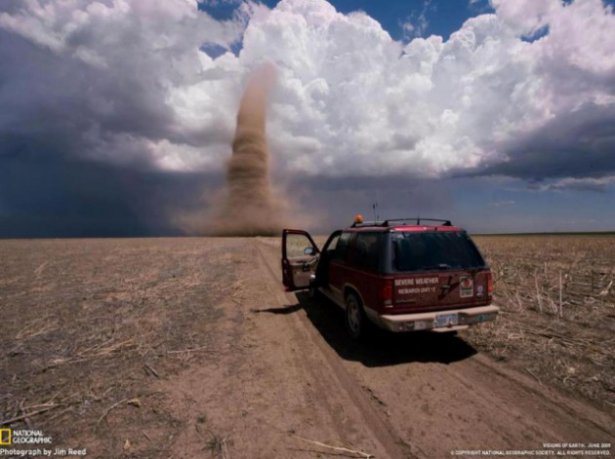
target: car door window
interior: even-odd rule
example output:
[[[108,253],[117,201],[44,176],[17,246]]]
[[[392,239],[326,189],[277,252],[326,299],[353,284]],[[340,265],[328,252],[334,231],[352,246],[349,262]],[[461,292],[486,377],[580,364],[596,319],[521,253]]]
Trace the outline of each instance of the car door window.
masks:
[[[332,255],[332,260],[346,261],[348,253],[349,246],[352,233],[342,233],[339,238],[337,242],[335,250]]]
[[[287,256],[290,259],[305,258],[303,257],[315,255],[316,249],[312,243],[306,235],[302,234],[287,234],[286,246]]]
[[[323,252],[326,252],[329,257],[333,257],[335,253],[339,239],[340,239],[340,235],[338,235],[333,237],[323,249]]]
[[[351,264],[356,267],[370,271],[378,271],[380,255],[380,237],[379,233],[359,233],[357,237],[351,257]]]

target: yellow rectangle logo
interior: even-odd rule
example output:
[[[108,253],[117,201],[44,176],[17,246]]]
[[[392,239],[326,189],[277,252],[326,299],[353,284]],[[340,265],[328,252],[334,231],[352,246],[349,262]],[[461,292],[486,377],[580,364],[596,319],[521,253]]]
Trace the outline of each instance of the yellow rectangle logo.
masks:
[[[12,445],[12,430],[8,428],[3,428],[5,429],[0,429],[0,446],[8,446]]]

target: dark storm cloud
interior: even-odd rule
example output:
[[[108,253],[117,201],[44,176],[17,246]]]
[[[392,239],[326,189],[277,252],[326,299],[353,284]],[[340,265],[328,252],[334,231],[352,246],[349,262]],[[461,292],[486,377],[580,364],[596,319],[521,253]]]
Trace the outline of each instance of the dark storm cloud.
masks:
[[[504,148],[509,158],[507,162],[493,166],[480,172],[485,175],[496,174],[522,178],[535,182],[551,178],[574,177],[602,177],[615,174],[615,105],[605,106],[587,104],[580,109],[554,118],[551,122],[518,141],[509,143]]]
[[[50,157],[34,159],[22,156],[3,157],[0,172],[0,237],[130,236],[168,235],[181,234],[173,222],[173,216],[180,211],[189,212],[202,205],[200,198],[203,189],[218,189],[223,177],[202,174],[161,172],[142,170],[86,161]]]
[[[206,212],[208,194],[220,181],[216,174],[230,155],[235,115],[244,78],[264,57],[274,60],[282,70],[279,88],[272,96],[269,131],[273,165],[278,165],[273,184],[295,201],[297,211],[318,215],[317,221],[343,225],[357,212],[370,213],[372,202],[378,202],[381,216],[413,215],[448,216],[452,212],[449,182],[458,172],[519,177],[544,189],[610,187],[613,182],[588,180],[614,175],[613,40],[609,40],[615,18],[597,2],[578,2],[549,12],[549,35],[525,44],[509,30],[532,25],[544,15],[538,9],[501,6],[495,14],[474,17],[446,41],[436,37],[404,44],[393,41],[378,23],[360,15],[342,15],[325,1],[286,0],[273,13],[254,4],[243,20],[220,22],[197,9],[196,2],[131,0],[125,2],[78,0],[72,2],[0,0],[0,235],[175,234],[177,215],[196,209]],[[528,130],[542,123],[546,112],[554,121],[527,134]],[[239,43],[243,52],[219,54]],[[416,179],[430,176],[442,182]],[[588,105],[588,101],[599,101],[605,105]]]
[[[352,224],[354,215],[361,212],[367,220],[418,216],[439,218],[449,218],[453,209],[453,201],[449,188],[449,182],[441,180],[425,180],[400,175],[386,178],[362,177],[347,177],[329,178],[323,177],[303,178],[295,177],[286,183],[285,188],[292,190],[291,196],[308,222],[309,229],[319,232],[325,232]],[[375,202],[377,207],[373,208]]]
[[[123,73],[112,67],[92,67],[71,56],[55,53],[0,29],[0,166],[0,237],[151,235],[180,233],[173,222],[173,214],[203,205],[199,200],[204,188],[219,186],[220,179],[213,174],[160,171],[154,163],[147,142],[165,139],[196,145],[206,140],[213,143],[224,141],[225,131],[178,132],[174,125],[173,115],[164,100],[164,93],[156,88],[157,82],[148,72],[139,72],[138,63],[123,62]]]
[[[151,88],[157,84],[146,74],[141,75],[133,68],[122,74],[86,65],[73,57],[52,53],[15,35],[4,32],[0,28],[0,58],[4,64],[0,67],[0,103],[3,108],[0,120],[0,133],[16,135],[22,134],[29,138],[44,137],[50,150],[54,150],[54,142],[69,138],[72,146],[69,150],[65,144],[60,149],[68,156],[83,156],[85,144],[94,140],[104,141],[106,136],[124,133],[155,139],[162,138],[168,134],[173,121],[172,114],[164,102],[162,93]]]

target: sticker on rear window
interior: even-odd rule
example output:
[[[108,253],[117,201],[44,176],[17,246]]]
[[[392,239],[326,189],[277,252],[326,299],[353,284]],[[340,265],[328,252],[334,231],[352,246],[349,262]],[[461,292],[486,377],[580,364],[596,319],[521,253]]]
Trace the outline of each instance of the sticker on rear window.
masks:
[[[461,277],[460,280],[460,298],[468,298],[474,296],[473,281],[471,277]]]

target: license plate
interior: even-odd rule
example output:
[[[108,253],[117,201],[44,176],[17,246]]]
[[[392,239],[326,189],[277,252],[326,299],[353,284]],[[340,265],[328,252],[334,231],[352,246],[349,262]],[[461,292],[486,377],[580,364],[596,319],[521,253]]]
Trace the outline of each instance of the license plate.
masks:
[[[437,315],[434,322],[434,328],[444,327],[456,325],[458,324],[458,313],[451,313],[449,314],[445,314]]]

